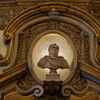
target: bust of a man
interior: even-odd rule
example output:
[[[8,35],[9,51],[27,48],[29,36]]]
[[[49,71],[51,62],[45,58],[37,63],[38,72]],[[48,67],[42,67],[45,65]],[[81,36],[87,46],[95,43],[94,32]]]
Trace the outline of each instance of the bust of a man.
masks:
[[[41,68],[48,68],[52,70],[56,70],[60,68],[63,69],[70,67],[68,66],[68,62],[63,58],[65,57],[59,56],[58,57],[59,50],[59,46],[56,44],[51,44],[48,49],[49,55],[47,55],[40,59],[37,65]]]

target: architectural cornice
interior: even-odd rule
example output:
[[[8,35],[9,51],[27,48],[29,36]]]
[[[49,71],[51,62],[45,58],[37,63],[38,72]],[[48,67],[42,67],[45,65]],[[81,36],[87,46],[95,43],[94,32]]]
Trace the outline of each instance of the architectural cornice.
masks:
[[[15,2],[20,3],[32,3],[41,2],[39,3],[46,2],[51,2],[49,1],[54,2],[60,2],[73,3],[100,3],[100,0],[45,0],[47,1],[41,0],[42,1],[36,0],[28,0],[30,1],[26,0],[0,0],[0,3],[17,3]]]
[[[15,0],[17,1],[13,0],[0,0],[0,29],[4,29],[8,22],[10,22],[12,18],[13,18],[17,15],[22,11],[30,7],[31,6],[35,6],[36,4],[39,8],[39,3],[49,2],[49,1],[50,0],[46,1],[44,1],[40,0],[42,1],[38,0],[40,1],[34,0],[28,0],[30,1],[24,0]],[[70,5],[72,5],[82,9],[86,11],[96,18],[100,23],[100,1],[98,0],[83,0],[85,1],[81,0],[82,1],[78,0],[74,0],[76,1],[72,0],[72,1],[70,0],[66,1],[66,0],[61,1],[63,0],[59,0],[59,1],[60,2],[64,2]],[[53,1],[55,0],[51,1],[50,2],[58,2],[58,1],[58,0]]]

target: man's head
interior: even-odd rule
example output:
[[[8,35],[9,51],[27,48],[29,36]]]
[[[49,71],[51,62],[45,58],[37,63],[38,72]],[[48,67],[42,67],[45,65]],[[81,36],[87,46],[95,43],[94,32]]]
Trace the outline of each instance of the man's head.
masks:
[[[50,45],[48,50],[50,54],[51,53],[58,54],[59,52],[59,46],[58,45],[54,43],[55,44],[52,44]]]

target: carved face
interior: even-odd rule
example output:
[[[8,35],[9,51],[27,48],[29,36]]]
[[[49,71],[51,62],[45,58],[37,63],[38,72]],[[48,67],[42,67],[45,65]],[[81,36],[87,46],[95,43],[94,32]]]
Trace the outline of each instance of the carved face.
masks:
[[[52,44],[49,46],[49,50],[47,50],[51,53],[55,53],[58,54],[59,50],[59,49],[58,45],[54,44]]]

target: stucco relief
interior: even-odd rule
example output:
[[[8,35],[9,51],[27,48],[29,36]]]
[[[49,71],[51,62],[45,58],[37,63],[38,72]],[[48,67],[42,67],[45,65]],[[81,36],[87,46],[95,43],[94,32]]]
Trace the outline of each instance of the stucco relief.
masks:
[[[11,8],[5,9],[7,8],[1,9],[0,10],[0,26],[3,26],[8,24],[12,19],[13,18],[20,12],[26,9],[26,7],[13,7],[15,8]]]
[[[11,20],[13,18],[19,13],[27,8],[31,5],[31,6],[34,5],[34,1],[30,1],[32,2],[30,4],[24,1],[22,2],[24,3],[25,2],[27,6],[26,6],[23,4],[22,4],[23,6],[24,7],[20,6],[19,7],[17,3],[17,6],[11,7],[10,8],[10,4],[8,9],[6,9],[6,7],[2,9],[0,9],[0,25],[3,26],[7,25]],[[99,22],[100,20],[100,10],[98,6],[97,8],[95,4],[85,3],[84,2],[78,3],[70,3],[70,2],[68,3],[75,6],[79,6],[78,7],[85,10],[95,17]],[[5,5],[9,6],[6,4],[5,4],[4,6],[7,6]],[[1,5],[3,5],[3,4],[1,2]],[[38,3],[37,6],[39,6]],[[99,4],[96,5],[99,6]],[[94,7],[95,8],[92,7],[93,5]]]
[[[78,95],[83,94],[88,91],[89,88],[95,89],[95,91],[100,91],[100,90],[96,88],[98,87],[98,83],[99,73],[94,74],[95,72],[99,72],[97,68],[99,68],[99,63],[96,62],[95,57],[96,59],[95,52],[95,43],[93,40],[97,39],[99,30],[99,26],[97,22],[98,21],[92,20],[91,16],[84,11],[72,6],[62,3],[49,3],[45,4],[41,4],[41,8],[38,9],[37,6],[29,8],[17,16],[16,19],[17,20],[13,19],[6,28],[4,32],[4,36],[5,42],[8,46],[8,50],[7,52],[8,56],[0,60],[0,64],[2,72],[7,74],[5,76],[9,77],[7,82],[12,82],[11,78],[13,78],[19,81],[15,82],[16,85],[13,85],[13,89],[17,91],[22,95],[27,95],[33,93],[34,96],[39,97],[43,95],[44,93],[44,89],[50,96],[53,95],[53,96],[60,91],[61,91],[60,95],[62,94],[63,96],[67,98],[68,97],[72,94],[76,94]],[[44,70],[43,68],[41,72],[39,72],[37,65],[38,61],[43,57],[48,54],[46,52],[48,48],[48,46],[53,43],[55,43],[60,47],[60,51],[59,54],[64,57],[68,63],[69,67],[68,69],[61,69],[58,73],[60,74],[62,81],[57,83],[56,81],[50,82],[44,81],[45,79],[46,73],[42,79],[39,75]],[[4,82],[4,84],[1,84],[2,86],[7,84],[8,83],[5,83],[6,78],[2,78],[2,76],[0,76],[2,83]],[[92,82],[97,83],[94,88],[94,86],[90,84]],[[10,89],[5,89],[5,90],[7,94]],[[63,74],[59,72],[66,70],[68,71],[66,72],[62,72]],[[95,80],[94,76],[98,78]],[[88,79],[92,80],[90,83]],[[89,76],[92,71],[91,77]],[[45,46],[45,43],[49,43],[47,44]],[[86,66],[88,70],[85,69]],[[89,78],[84,78],[84,77],[88,77]],[[16,73],[16,77],[14,76]],[[6,72],[8,71],[9,73]],[[68,73],[68,78],[67,76]],[[67,77],[62,77],[65,76]]]

